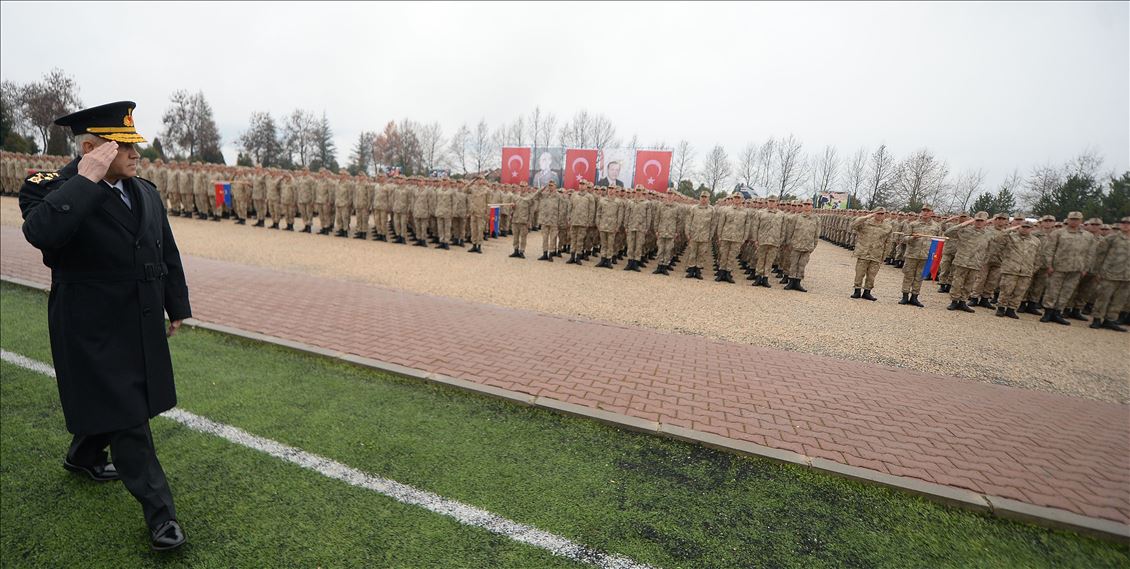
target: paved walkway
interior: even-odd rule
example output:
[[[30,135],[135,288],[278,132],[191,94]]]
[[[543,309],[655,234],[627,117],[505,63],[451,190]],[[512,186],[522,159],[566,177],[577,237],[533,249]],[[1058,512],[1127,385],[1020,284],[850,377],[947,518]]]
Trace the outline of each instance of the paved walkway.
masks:
[[[794,452],[808,456],[1126,524],[1130,521],[1130,407],[916,372],[591,321],[578,320],[193,257],[185,257],[194,318],[520,392]],[[0,227],[0,274],[34,282],[49,283],[49,272],[16,227]]]

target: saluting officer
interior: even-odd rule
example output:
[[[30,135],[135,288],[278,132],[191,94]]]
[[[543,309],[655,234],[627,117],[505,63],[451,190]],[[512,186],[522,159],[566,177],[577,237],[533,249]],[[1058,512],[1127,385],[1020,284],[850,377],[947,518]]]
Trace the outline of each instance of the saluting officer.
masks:
[[[146,141],[135,130],[132,114],[134,102],[122,101],[83,110],[57,119],[54,124],[72,128],[79,156],[57,172],[32,176],[23,183],[19,199],[24,220],[23,231],[27,241],[42,252],[44,263],[52,270],[52,288],[47,311],[52,353],[66,427],[74,436],[63,467],[97,481],[120,480],[141,505],[154,551],[172,549],[185,543],[185,535],[177,522],[171,490],[155,453],[149,419],[177,404],[168,340],[191,313],[181,260],[157,188],[136,176],[140,156],[135,145]],[[106,448],[112,448],[114,463],[107,461]],[[172,324],[165,329],[165,312]]]

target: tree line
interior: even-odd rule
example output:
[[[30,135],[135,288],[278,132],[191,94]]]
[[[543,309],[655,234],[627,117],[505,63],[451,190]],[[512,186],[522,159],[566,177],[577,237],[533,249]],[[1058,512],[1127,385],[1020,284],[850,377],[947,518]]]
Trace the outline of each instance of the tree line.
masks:
[[[885,144],[844,154],[832,144],[811,151],[793,134],[749,142],[733,159],[720,143],[702,153],[686,139],[669,146],[664,140],[642,145],[637,135],[622,137],[610,117],[583,109],[566,119],[537,107],[493,128],[485,119],[463,124],[449,134],[439,122],[420,122],[406,118],[387,122],[383,129],[362,131],[349,151],[346,169],[353,173],[396,168],[406,175],[421,175],[444,169],[456,177],[498,169],[503,146],[651,149],[672,151],[671,178],[675,190],[694,197],[701,191],[709,192],[714,200],[737,191],[785,199],[810,198],[822,192],[846,193],[849,207],[916,211],[926,202],[943,212],[974,211],[1064,216],[1071,210],[1110,220],[1130,215],[1129,173],[1103,172],[1103,158],[1090,149],[1061,165],[1039,165],[1024,176],[1015,170],[996,188],[988,188],[983,168],[954,172],[945,160],[927,148],[914,149],[899,157]],[[0,140],[6,150],[33,153],[67,154],[72,152],[70,134],[51,124],[54,118],[82,107],[74,78],[55,68],[36,81],[22,86],[3,80],[0,125]],[[237,137],[237,165],[340,170],[333,131],[326,114],[297,109],[277,119],[268,111],[252,112],[246,129]],[[175,90],[162,117],[162,130],[142,152],[148,157],[224,164],[222,141],[212,110],[202,91]]]

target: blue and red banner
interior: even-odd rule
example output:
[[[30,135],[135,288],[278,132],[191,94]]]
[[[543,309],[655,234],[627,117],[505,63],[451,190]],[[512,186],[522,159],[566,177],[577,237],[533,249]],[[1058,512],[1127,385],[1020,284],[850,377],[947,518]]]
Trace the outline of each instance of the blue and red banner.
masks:
[[[945,240],[941,238],[932,238],[931,243],[921,277],[925,280],[936,280],[945,243]]]
[[[231,182],[215,182],[215,203],[216,207],[226,206],[230,208],[232,203],[231,186]]]
[[[498,237],[499,233],[499,227],[501,212],[501,205],[489,206],[488,229],[488,233],[493,237]]]

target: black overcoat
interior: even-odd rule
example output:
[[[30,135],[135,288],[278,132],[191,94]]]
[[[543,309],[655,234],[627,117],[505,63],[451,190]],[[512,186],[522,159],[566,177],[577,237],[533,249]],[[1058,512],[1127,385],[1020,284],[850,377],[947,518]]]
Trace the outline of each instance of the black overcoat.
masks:
[[[188,291],[181,261],[162,202],[152,182],[137,177],[123,181],[133,197],[133,211],[126,206],[115,189],[77,175],[78,158],[56,173],[41,173],[27,178],[20,191],[19,200],[24,219],[23,232],[28,242],[42,252],[44,264],[53,270],[48,309],[50,339],[59,392],[68,431],[77,434],[96,434],[132,427],[176,405],[176,397],[171,360],[165,332],[165,312],[172,321],[191,317]]]

